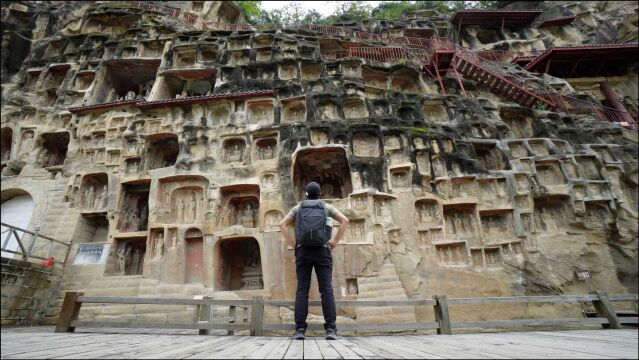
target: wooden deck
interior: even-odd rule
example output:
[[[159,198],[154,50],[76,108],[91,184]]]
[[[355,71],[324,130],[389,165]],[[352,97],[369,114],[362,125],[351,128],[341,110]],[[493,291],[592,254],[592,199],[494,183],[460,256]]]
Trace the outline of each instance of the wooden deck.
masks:
[[[544,331],[446,335],[408,335],[347,337],[337,341],[327,341],[322,338],[309,338],[304,341],[295,341],[287,337],[199,336],[193,331],[172,331],[111,329],[79,329],[77,333],[54,333],[52,327],[34,327],[30,328],[3,328],[1,332],[1,357],[9,359],[20,358],[213,358],[302,359],[360,359],[403,358],[407,359],[444,358],[571,358],[579,359],[598,358],[638,358],[638,331],[634,329],[612,330]]]

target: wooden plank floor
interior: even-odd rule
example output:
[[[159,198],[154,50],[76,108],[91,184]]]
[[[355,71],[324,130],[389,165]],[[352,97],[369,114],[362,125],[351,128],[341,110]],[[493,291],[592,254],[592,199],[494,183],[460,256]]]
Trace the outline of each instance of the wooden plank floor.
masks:
[[[408,335],[345,337],[337,341],[328,341],[318,337],[311,337],[304,341],[295,341],[287,337],[209,336],[198,336],[192,331],[171,331],[108,329],[80,329],[74,334],[55,334],[52,327],[34,327],[30,328],[3,328],[1,332],[1,359],[50,358],[149,358],[266,359],[380,359],[388,358],[403,359],[417,359],[468,358],[472,359],[559,358],[589,359],[638,358],[638,333],[637,329],[611,330],[584,330],[517,332],[446,335]]]

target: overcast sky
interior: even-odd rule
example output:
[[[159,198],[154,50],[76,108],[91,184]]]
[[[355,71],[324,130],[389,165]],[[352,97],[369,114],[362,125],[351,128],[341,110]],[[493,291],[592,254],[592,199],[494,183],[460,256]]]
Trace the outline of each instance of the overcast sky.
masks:
[[[299,3],[304,9],[309,10],[314,9],[324,16],[331,15],[341,1],[296,1],[296,3]],[[276,9],[283,9],[291,4],[293,2],[285,1],[262,1],[261,5],[264,9],[268,11]],[[382,1],[366,1],[373,6],[375,6]]]

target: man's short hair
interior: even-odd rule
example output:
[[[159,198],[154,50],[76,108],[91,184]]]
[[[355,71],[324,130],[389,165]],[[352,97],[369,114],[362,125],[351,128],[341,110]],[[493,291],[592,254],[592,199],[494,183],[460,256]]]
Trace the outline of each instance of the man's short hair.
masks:
[[[312,200],[319,199],[321,193],[321,189],[319,184],[315,182],[309,182],[305,189],[306,195],[307,193],[307,198]]]

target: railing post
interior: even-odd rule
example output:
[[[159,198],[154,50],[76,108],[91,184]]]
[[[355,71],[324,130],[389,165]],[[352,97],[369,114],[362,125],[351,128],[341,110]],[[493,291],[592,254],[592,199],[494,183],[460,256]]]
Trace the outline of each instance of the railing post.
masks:
[[[602,324],[603,328],[621,329],[621,325],[607,293],[599,291],[593,291],[589,293],[598,297],[598,300],[592,300],[593,305],[596,311],[598,317],[603,317],[608,318],[609,324]]]
[[[13,231],[14,238],[15,237],[18,244],[21,250],[22,254],[23,260],[28,261],[28,257],[27,252],[22,243],[20,238],[17,233],[15,229]]]
[[[197,313],[198,315],[197,319],[196,319],[198,323],[202,321],[209,323],[211,320],[211,305],[209,304],[200,304],[197,309]],[[199,329],[199,335],[210,335],[211,332],[210,329]],[[212,299],[212,297],[208,296],[203,296],[202,299],[207,300]]]
[[[77,320],[80,310],[82,303],[77,301],[80,296],[84,296],[82,292],[66,292],[65,295],[61,311],[60,312],[58,322],[55,329],[55,332],[75,332],[75,327],[71,325],[74,320]]]
[[[447,295],[436,295],[432,297],[436,303],[434,307],[435,316],[436,320],[439,324],[439,328],[437,330],[438,334],[452,335],[452,330],[449,313],[447,299]]]
[[[27,253],[27,257],[30,257],[40,231],[40,227],[36,227],[34,231],[34,234],[32,234],[32,240],[29,246]]]
[[[263,333],[263,318],[264,304],[262,296],[255,296],[252,298],[251,311],[250,336],[261,336]]]
[[[235,306],[229,306],[229,317],[231,317],[233,319],[228,322],[230,323],[237,323],[237,307]],[[227,331],[227,335],[234,335],[236,331],[228,329],[230,330]]]

